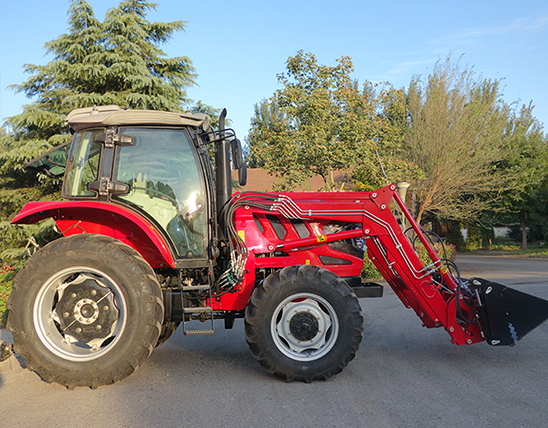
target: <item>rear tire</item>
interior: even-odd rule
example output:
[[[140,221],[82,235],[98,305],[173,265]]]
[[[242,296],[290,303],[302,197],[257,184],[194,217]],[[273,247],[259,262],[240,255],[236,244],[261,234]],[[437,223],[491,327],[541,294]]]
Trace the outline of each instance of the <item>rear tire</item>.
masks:
[[[362,338],[363,319],[357,298],[345,281],[328,270],[313,266],[305,265],[288,267],[269,277],[255,290],[246,309],[245,326],[246,338],[252,353],[266,371],[286,381],[299,380],[307,382],[314,380],[324,380],[342,371],[355,356]]]
[[[13,289],[8,301],[9,314],[8,329],[12,334],[16,351],[21,353],[29,369],[36,371],[47,383],[56,382],[70,388],[78,386],[88,386],[93,388],[118,381],[135,371],[151,353],[158,340],[163,319],[162,293],[154,272],[145,260],[132,248],[114,239],[100,235],[80,234],[56,240],[46,246],[30,258],[14,280]]]
[[[180,324],[180,322],[167,322],[162,324],[161,328],[161,332],[155,347],[159,347],[169,339],[177,329]]]

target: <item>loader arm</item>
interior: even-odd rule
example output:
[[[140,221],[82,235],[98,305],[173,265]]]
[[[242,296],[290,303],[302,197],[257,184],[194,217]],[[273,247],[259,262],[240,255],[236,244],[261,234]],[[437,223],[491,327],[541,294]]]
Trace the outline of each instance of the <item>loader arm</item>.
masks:
[[[368,256],[406,307],[412,308],[427,328],[443,327],[450,335],[453,343],[460,345],[477,343],[486,340],[485,331],[489,329],[477,306],[482,306],[482,282],[477,281],[469,282],[460,278],[454,261],[440,259],[431,242],[418,225],[396,191],[396,185],[391,185],[372,192],[318,193],[288,193],[270,194],[247,192],[238,194],[232,199],[230,208],[225,215],[233,218],[232,238],[236,243],[236,254],[249,253],[245,262],[245,282],[252,281],[257,270],[272,271],[290,265],[321,265],[344,278],[350,278],[360,274],[363,264],[363,259],[333,250],[329,245],[334,242],[356,239],[365,240]],[[414,235],[414,242],[420,241],[427,250],[431,263],[423,265],[413,244],[392,211],[398,211]],[[334,221],[355,226],[328,234],[324,232],[326,226]],[[548,302],[528,295],[530,299],[541,300],[539,323],[548,317]],[[326,264],[322,255],[338,261],[338,263]],[[307,234],[295,231],[298,223]],[[507,325],[509,321],[500,319],[495,322]]]

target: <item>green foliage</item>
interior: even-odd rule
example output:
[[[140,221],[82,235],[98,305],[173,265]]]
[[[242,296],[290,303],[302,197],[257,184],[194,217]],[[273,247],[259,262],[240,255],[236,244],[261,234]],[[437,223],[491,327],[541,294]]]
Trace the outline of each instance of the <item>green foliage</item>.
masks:
[[[545,243],[548,242],[548,224],[546,223],[546,219],[543,221],[531,221],[527,226],[527,231],[526,235],[528,243],[543,242]],[[512,225],[508,234],[508,237],[512,240],[518,242],[522,242],[522,229],[520,225]]]
[[[426,215],[465,223],[476,222],[485,212],[505,211],[503,199],[508,194],[521,204],[526,198],[531,206],[531,192],[546,175],[547,156],[546,140],[531,112],[533,107],[524,107],[518,112],[502,101],[499,82],[476,77],[471,69],[462,69],[449,58],[437,62],[432,72],[423,83],[419,77],[414,77],[407,91],[383,85],[375,86],[368,83],[361,86],[350,77],[353,67],[350,58],[342,56],[333,67],[318,64],[313,54],[300,51],[286,62],[286,72],[277,77],[282,86],[271,98],[256,105],[248,142],[250,149],[248,160],[251,167],[261,167],[283,179],[281,189],[291,189],[304,184],[308,178],[318,175],[324,179],[324,190],[338,190],[332,178],[333,171],[342,170],[352,179],[357,190],[373,190],[390,182],[409,181],[414,198],[415,213],[419,223]],[[383,172],[377,159],[377,153],[385,167]]]
[[[481,224],[467,224],[467,229],[466,250],[473,250],[485,247],[488,247],[490,242],[492,243],[494,239],[494,231],[492,226],[488,226]]]
[[[0,248],[3,248],[0,252],[0,262],[7,262],[11,264],[15,263],[22,262],[37,248],[45,245],[55,239],[61,236],[55,229],[54,222],[51,218],[47,220],[33,225],[10,225],[7,221],[0,222]]]
[[[456,247],[452,244],[443,244],[435,242],[433,246],[437,255],[442,259],[455,260],[457,252]],[[420,241],[415,244],[415,249],[420,260],[423,265],[426,266],[433,264],[427,251]]]
[[[251,163],[256,166],[262,166],[270,173],[282,178],[282,188],[289,189],[304,185],[306,180],[316,175],[322,176],[327,191],[336,190],[333,174],[336,170],[350,170],[358,164],[372,163],[375,145],[374,137],[379,121],[375,109],[377,104],[375,92],[369,83],[361,86],[349,76],[354,69],[349,57],[341,57],[333,67],[318,64],[314,55],[301,51],[295,56],[288,59],[285,73],[279,75],[278,79],[283,88],[276,91],[270,99],[255,106],[255,115],[252,121],[248,143],[251,149]]]
[[[156,4],[141,0],[127,0],[108,10],[102,22],[96,18],[90,5],[85,0],[71,0],[68,12],[68,32],[47,43],[44,48],[51,59],[46,65],[25,65],[25,71],[31,75],[24,83],[10,86],[13,90],[33,99],[32,103],[23,107],[22,113],[7,120],[0,132],[0,214],[2,219],[11,219],[29,200],[47,200],[59,198],[60,182],[23,170],[23,165],[50,149],[71,139],[69,130],[64,121],[67,114],[74,108],[114,104],[124,107],[182,112],[188,110],[217,114],[216,110],[199,101],[192,106],[185,89],[195,84],[196,73],[189,57],[168,58],[160,47],[170,39],[175,32],[184,31],[186,23],[182,20],[168,23],[151,22],[146,19],[147,13],[156,8]],[[20,250],[21,241],[11,239],[20,229],[2,226],[0,230],[0,252],[12,247],[15,252]]]
[[[432,74],[423,83],[418,76],[413,79],[408,90],[407,102],[409,125],[405,135],[406,149],[403,153],[406,160],[417,165],[424,174],[422,178],[410,180],[416,196],[417,218],[418,222],[429,211],[442,218],[458,221],[468,221],[476,219],[483,212],[494,205],[498,192],[510,186],[511,176],[496,168],[496,164],[504,159],[504,132],[510,108],[500,100],[499,82],[476,78],[470,69],[461,69],[448,58],[445,62],[439,61],[435,66]]]
[[[0,267],[0,328],[4,327],[7,321],[7,317],[8,313],[7,308],[7,300],[12,289],[12,283],[13,279],[18,271],[22,267],[18,266],[18,267],[11,266],[5,263]]]
[[[383,279],[382,275],[375,266],[366,254],[364,258],[364,262],[361,274],[362,281],[374,281]],[[434,247],[437,253],[440,258],[445,258],[455,261],[457,252],[456,247],[452,244],[447,244],[443,245],[438,243],[434,243]],[[419,241],[415,246],[417,254],[421,262],[425,266],[429,266],[432,262],[426,249]]]
[[[0,255],[0,264],[2,267],[0,270],[0,327],[7,317],[6,302],[12,288],[12,281],[15,275],[22,267],[25,261],[40,247],[62,236],[55,230],[53,220],[50,219],[34,225],[10,225],[7,221],[0,222]]]
[[[543,226],[548,212],[547,184],[548,178],[548,141],[541,125],[532,114],[533,108],[531,102],[528,106],[523,105],[519,113],[513,113],[508,120],[505,132],[505,155],[503,160],[497,164],[497,168],[510,177],[511,186],[502,192],[495,208],[498,214],[502,214],[507,223],[522,222],[521,235],[517,240],[522,242],[522,249],[526,250],[528,239],[525,231],[529,229],[534,231],[530,238],[534,240],[546,239],[546,230]]]
[[[378,270],[373,263],[366,254],[364,258],[364,262],[362,270],[361,275],[363,282],[382,280],[383,278],[382,274]]]
[[[460,223],[456,222],[449,222],[448,227],[448,231],[446,235],[446,240],[447,244],[450,244],[454,246],[456,250],[460,251],[466,249],[466,245],[461,229]]]
[[[387,179],[391,184],[425,177],[423,171],[415,164],[406,160],[404,155],[406,148],[405,136],[408,125],[406,97],[404,90],[383,87],[380,91],[376,107],[378,124],[376,128],[375,143],[376,152],[373,156],[373,162],[357,162],[352,174],[357,190],[363,190],[368,191],[375,190],[387,184]],[[377,159],[377,154],[382,161],[383,169]]]
[[[69,10],[69,32],[46,44],[46,52],[54,59],[44,66],[26,65],[25,70],[32,75],[24,84],[10,86],[16,91],[37,99],[32,105],[25,106],[23,114],[8,119],[7,124],[17,132],[24,132],[28,138],[45,138],[68,131],[64,125],[64,116],[74,108],[114,104],[124,107],[176,111],[184,111],[183,107],[188,101],[185,90],[189,86],[195,84],[195,71],[188,57],[167,58],[159,45],[168,41],[176,31],[184,30],[185,24],[182,20],[169,23],[152,23],[145,19],[148,11],[155,9],[155,4],[140,0],[123,1],[116,7],[108,10],[102,23],[96,19],[91,7],[84,0],[72,0]]]
[[[167,23],[150,22],[145,19],[147,12],[156,8],[155,4],[140,0],[123,1],[115,8],[108,9],[103,23],[96,19],[90,6],[84,0],[72,0],[69,9],[69,32],[46,44],[46,51],[53,59],[44,66],[26,65],[25,70],[32,75],[27,81],[19,85],[11,85],[12,89],[34,99],[32,104],[24,106],[22,113],[7,120],[5,125],[10,132],[3,131],[0,137],[0,185],[5,188],[39,187],[45,196],[58,189],[53,182],[35,178],[35,174],[22,169],[24,164],[44,152],[70,139],[69,130],[64,124],[65,115],[75,108],[114,104],[124,107],[179,111],[183,112],[188,101],[185,89],[195,83],[195,74],[191,61],[187,57],[167,58],[159,45],[168,41],[174,32],[184,30],[186,24],[182,21]],[[204,108],[201,104],[194,108]]]
[[[190,112],[194,114],[200,113],[205,114],[209,117],[211,126],[214,128],[219,128],[219,118],[222,109],[218,109],[205,104],[200,100],[196,101],[189,109]],[[225,121],[225,126],[227,127],[231,125],[231,121],[227,118]]]

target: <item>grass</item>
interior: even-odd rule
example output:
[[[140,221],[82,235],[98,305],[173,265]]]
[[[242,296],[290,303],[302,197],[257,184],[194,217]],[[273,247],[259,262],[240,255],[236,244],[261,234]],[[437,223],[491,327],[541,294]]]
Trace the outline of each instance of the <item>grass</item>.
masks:
[[[466,251],[465,254],[486,255],[508,256],[517,257],[540,257],[538,258],[548,257],[548,245],[529,245],[527,250],[522,250],[519,244],[499,244],[470,251]]]

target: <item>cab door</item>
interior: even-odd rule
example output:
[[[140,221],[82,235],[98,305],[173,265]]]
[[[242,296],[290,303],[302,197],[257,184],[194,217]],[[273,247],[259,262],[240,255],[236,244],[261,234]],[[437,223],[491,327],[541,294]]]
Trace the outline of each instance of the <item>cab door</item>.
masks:
[[[129,193],[112,195],[111,199],[131,207],[152,218],[169,237],[178,259],[191,262],[200,260],[207,261],[208,227],[208,196],[203,172],[193,143],[186,129],[182,128],[177,129],[128,127],[119,129],[119,133],[131,137],[134,144],[118,147],[112,179],[119,183],[126,183],[129,187]]]

